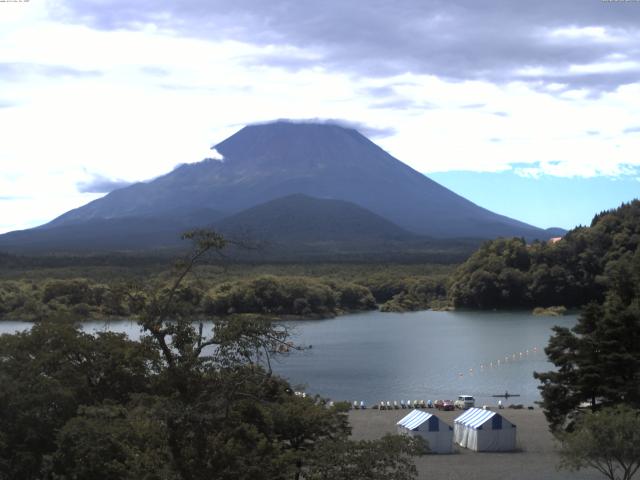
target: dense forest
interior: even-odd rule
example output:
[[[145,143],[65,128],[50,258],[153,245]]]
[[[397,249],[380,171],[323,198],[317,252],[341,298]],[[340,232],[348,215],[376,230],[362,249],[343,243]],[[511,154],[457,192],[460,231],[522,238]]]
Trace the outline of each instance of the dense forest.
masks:
[[[541,404],[552,431],[560,443],[561,467],[573,470],[589,467],[597,470],[609,479],[631,479],[640,467],[640,451],[638,439],[640,424],[640,249],[638,245],[639,202],[596,216],[591,228],[572,233],[569,244],[574,246],[579,241],[589,241],[580,252],[583,258],[592,260],[594,284],[604,295],[604,302],[593,301],[584,306],[578,320],[571,328],[556,326],[545,350],[548,360],[556,367],[546,372],[535,372],[533,376],[540,381]]]
[[[489,309],[504,308],[543,307],[559,305],[567,307],[579,307],[591,302],[602,302],[608,289],[628,276],[634,262],[640,255],[640,201],[636,200],[613,210],[595,215],[590,227],[577,227],[556,243],[536,242],[528,244],[522,239],[499,239],[485,243],[453,274],[449,291],[451,301],[455,307]]]
[[[329,317],[348,312],[371,310],[379,307],[384,311],[407,311],[438,307],[446,304],[446,281],[454,266],[440,265],[353,265],[327,264],[309,265],[296,264],[292,265],[231,265],[227,266],[203,265],[198,267],[197,276],[180,287],[185,302],[189,300],[194,315],[224,315],[250,313],[267,314],[280,317],[291,316],[309,318]],[[138,314],[140,302],[154,291],[166,287],[172,272],[145,260],[128,271],[117,265],[61,265],[56,267],[19,269],[4,272],[4,278],[0,278],[0,319],[38,321],[62,315],[71,315],[79,319],[102,319],[128,317]]]

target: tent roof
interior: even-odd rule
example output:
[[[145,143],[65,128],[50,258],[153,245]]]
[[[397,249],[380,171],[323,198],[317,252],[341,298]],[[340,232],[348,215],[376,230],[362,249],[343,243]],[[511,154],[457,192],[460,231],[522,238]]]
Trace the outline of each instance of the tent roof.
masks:
[[[493,417],[497,415],[500,416],[498,413],[490,410],[486,410],[478,408],[471,408],[461,415],[454,420],[455,423],[460,424],[475,429],[477,429]]]
[[[430,419],[430,418],[436,416],[430,413],[418,410],[414,410],[397,422],[397,425],[402,426],[410,430],[414,430],[415,429]]]

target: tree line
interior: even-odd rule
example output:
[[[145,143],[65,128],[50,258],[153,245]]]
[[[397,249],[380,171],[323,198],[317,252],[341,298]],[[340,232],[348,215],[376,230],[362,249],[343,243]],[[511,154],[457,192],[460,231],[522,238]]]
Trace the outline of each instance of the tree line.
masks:
[[[567,307],[579,307],[594,301],[600,303],[604,301],[607,292],[621,277],[620,272],[625,270],[637,254],[640,241],[640,201],[636,200],[616,209],[595,215],[590,227],[577,227],[556,243],[538,242],[528,244],[522,239],[499,239],[485,243],[452,275],[449,294],[452,304],[457,307],[487,309],[545,307],[559,305]]]
[[[429,308],[446,302],[446,286],[443,277],[378,275],[364,276],[350,281],[328,276],[319,277],[260,274],[256,276],[223,281],[204,279],[193,279],[180,286],[181,301],[188,302],[194,315],[264,314],[281,317],[290,316],[313,318],[330,317],[343,313],[376,309],[379,304],[382,311],[409,311]],[[130,317],[138,314],[141,305],[154,289],[168,288],[166,274],[156,274],[144,280],[136,279],[101,282],[84,278],[49,278],[41,280],[0,280],[0,318],[27,321],[38,321],[63,315],[72,316],[81,320]],[[137,286],[135,295],[131,294],[132,288]]]

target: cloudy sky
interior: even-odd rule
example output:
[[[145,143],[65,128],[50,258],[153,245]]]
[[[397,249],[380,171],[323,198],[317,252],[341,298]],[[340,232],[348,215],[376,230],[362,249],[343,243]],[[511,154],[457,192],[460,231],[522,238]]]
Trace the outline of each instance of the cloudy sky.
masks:
[[[155,0],[38,0],[22,1],[0,0],[0,232],[36,226],[125,184],[149,179],[170,171],[176,164],[199,161],[209,155],[209,148],[247,124],[281,118],[338,118],[362,125],[363,132],[397,158],[483,206],[542,227],[586,224],[594,212],[640,195],[640,1],[572,0],[322,0],[186,0],[174,3]]]

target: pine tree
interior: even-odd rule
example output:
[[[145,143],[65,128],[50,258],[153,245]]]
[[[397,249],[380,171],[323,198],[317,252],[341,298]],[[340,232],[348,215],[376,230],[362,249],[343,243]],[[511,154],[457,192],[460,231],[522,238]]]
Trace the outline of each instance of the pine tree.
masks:
[[[640,281],[640,249],[633,259],[608,279],[610,290],[603,305],[591,304],[584,311],[575,327],[571,329],[556,327],[546,351],[550,361],[557,367],[556,371],[533,374],[543,383],[540,387],[543,399],[543,407],[552,430],[565,429],[571,430],[575,416],[581,403],[588,402],[592,410],[596,410],[601,406],[624,404],[640,409]]]

